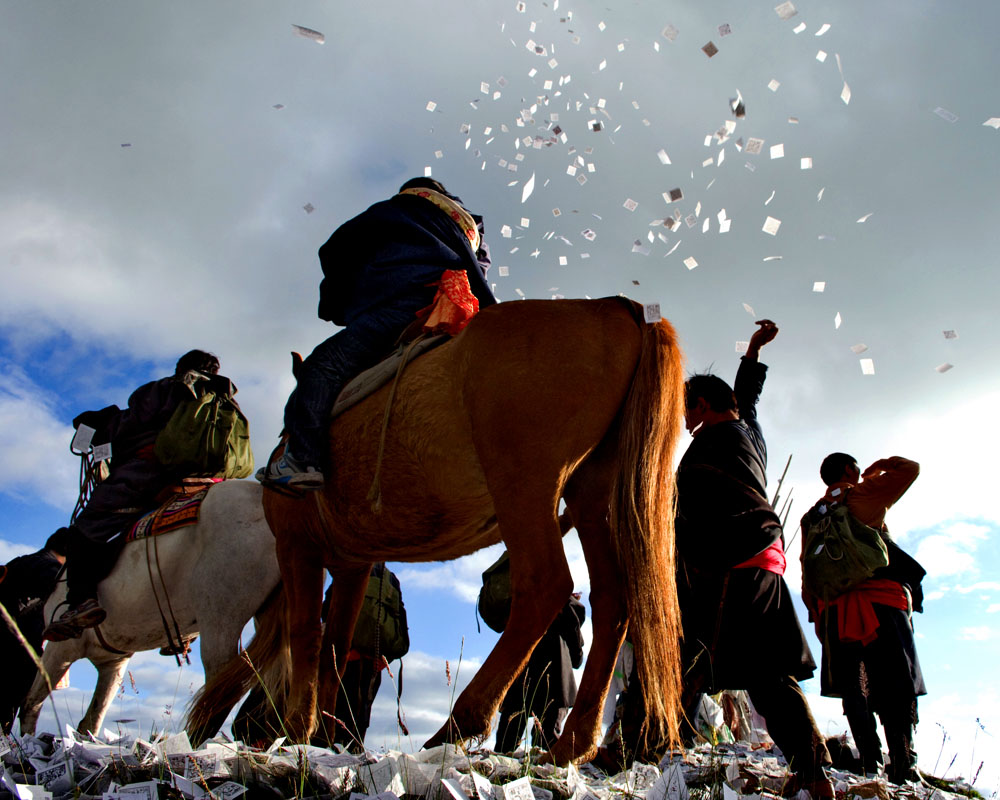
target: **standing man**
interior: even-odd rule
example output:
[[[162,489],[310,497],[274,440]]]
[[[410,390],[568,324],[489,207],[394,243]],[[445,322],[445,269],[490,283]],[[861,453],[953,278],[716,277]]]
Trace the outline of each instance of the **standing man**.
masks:
[[[41,653],[44,622],[44,605],[55,587],[58,575],[65,561],[69,532],[68,528],[61,528],[50,536],[40,551],[15,558],[0,568],[0,601],[14,620],[24,637],[37,653]],[[3,733],[9,733],[14,719],[37,674],[37,667],[20,642],[6,624],[0,624],[0,663],[4,664],[5,678],[0,684],[0,727]]]
[[[425,328],[456,334],[480,308],[497,303],[484,277],[490,262],[488,247],[483,243],[483,219],[467,211],[460,200],[432,178],[415,178],[405,182],[395,196],[374,205],[336,230],[318,252],[324,276],[320,286],[319,318],[345,327],[316,347],[297,371],[297,385],[286,405],[284,423],[288,438],[283,455],[257,472],[257,478],[266,484],[312,490],[323,487],[330,411],[347,382],[388,355],[401,335],[420,317],[426,320]]]
[[[875,727],[875,713],[879,715],[885,730],[889,753],[888,779],[896,784],[920,780],[913,743],[914,726],[917,722],[917,697],[927,693],[915,649],[911,611],[922,611],[922,567],[891,540],[885,522],[886,511],[907,491],[920,472],[918,463],[898,456],[877,460],[862,473],[854,456],[835,452],[824,459],[819,472],[829,491],[802,519],[803,531],[843,502],[852,516],[880,532],[888,550],[889,565],[875,571],[873,575],[826,604],[818,598],[803,576],[803,597],[817,623],[817,633],[823,645],[822,695],[840,698],[866,774],[877,774],[883,767],[882,744]]]
[[[695,375],[686,385],[686,427],[694,438],[680,464],[677,477],[678,503],[676,537],[679,560],[678,588],[683,624],[684,711],[692,721],[699,693],[746,688],[755,707],[766,720],[769,733],[788,761],[791,773],[784,792],[787,796],[806,788],[815,800],[834,797],[833,787],[825,773],[831,758],[797,681],[811,677],[816,667],[801,629],[783,576],[785,564],[781,523],[766,497],[766,447],[755,409],[768,368],[758,361],[760,348],[775,338],[779,328],[769,320],[760,320],[738,369],[734,389],[714,375]]]

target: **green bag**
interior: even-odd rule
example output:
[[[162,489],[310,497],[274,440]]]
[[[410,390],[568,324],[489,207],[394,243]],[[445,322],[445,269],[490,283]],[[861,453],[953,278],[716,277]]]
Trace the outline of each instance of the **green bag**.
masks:
[[[483,583],[478,600],[478,612],[482,619],[490,628],[499,633],[505,629],[511,610],[511,600],[512,596],[509,554],[505,551],[497,561],[481,574]]]
[[[254,465],[247,420],[230,396],[196,384],[192,388],[193,396],[183,401],[175,410],[167,424],[157,437],[154,447],[154,453],[160,463],[191,475],[230,479],[247,477],[252,474]]]
[[[850,513],[845,503],[826,506],[819,504],[810,511],[803,520],[802,579],[803,591],[826,601],[834,599],[873,575],[874,571],[889,564],[887,546],[879,531],[863,523]]]
[[[365,656],[376,658],[381,655],[389,662],[402,657],[410,650],[406,613],[398,583],[395,577],[386,567],[380,574],[370,576],[361,610],[355,627],[352,648]]]

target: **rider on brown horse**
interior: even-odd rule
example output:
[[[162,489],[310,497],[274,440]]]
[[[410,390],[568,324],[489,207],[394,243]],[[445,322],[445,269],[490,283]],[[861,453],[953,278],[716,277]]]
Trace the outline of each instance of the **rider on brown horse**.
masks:
[[[256,474],[261,482],[314,490],[322,486],[329,413],[337,396],[348,381],[386,356],[402,333],[420,316],[430,315],[425,326],[456,334],[479,308],[497,303],[484,277],[490,263],[488,247],[482,242],[483,219],[466,211],[459,198],[448,193],[442,184],[430,178],[413,178],[402,185],[398,195],[374,205],[336,230],[318,252],[325,277],[320,286],[319,318],[346,327],[316,347],[297,371],[297,386],[285,407],[285,428],[289,436],[284,455]]]

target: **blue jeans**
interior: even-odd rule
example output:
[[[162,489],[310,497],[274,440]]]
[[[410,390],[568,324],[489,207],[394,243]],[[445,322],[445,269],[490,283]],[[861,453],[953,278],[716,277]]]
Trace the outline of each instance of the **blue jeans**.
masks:
[[[337,396],[349,381],[387,356],[400,335],[416,318],[416,312],[424,305],[422,297],[419,303],[401,304],[388,308],[379,309],[353,320],[343,329],[317,346],[301,366],[296,387],[285,406],[284,423],[289,436],[287,450],[293,459],[306,465],[321,467],[326,464],[329,415]]]

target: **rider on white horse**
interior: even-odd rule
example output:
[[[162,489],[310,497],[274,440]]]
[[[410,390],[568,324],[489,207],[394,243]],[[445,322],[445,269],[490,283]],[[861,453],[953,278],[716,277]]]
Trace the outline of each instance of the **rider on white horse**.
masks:
[[[74,427],[85,425],[95,429],[94,442],[112,442],[113,449],[110,475],[94,488],[89,501],[71,525],[67,557],[68,609],[45,629],[44,638],[55,642],[79,637],[83,629],[99,625],[107,616],[97,599],[97,585],[113,568],[124,540],[123,532],[155,505],[157,497],[164,490],[179,483],[187,475],[175,468],[162,465],[153,452],[156,439],[182,401],[190,397],[194,383],[206,381],[231,394],[236,390],[227,379],[217,374],[221,363],[214,354],[192,349],[178,360],[174,375],[142,385],[132,393],[125,411],[113,405],[99,411],[84,412],[73,421]]]

